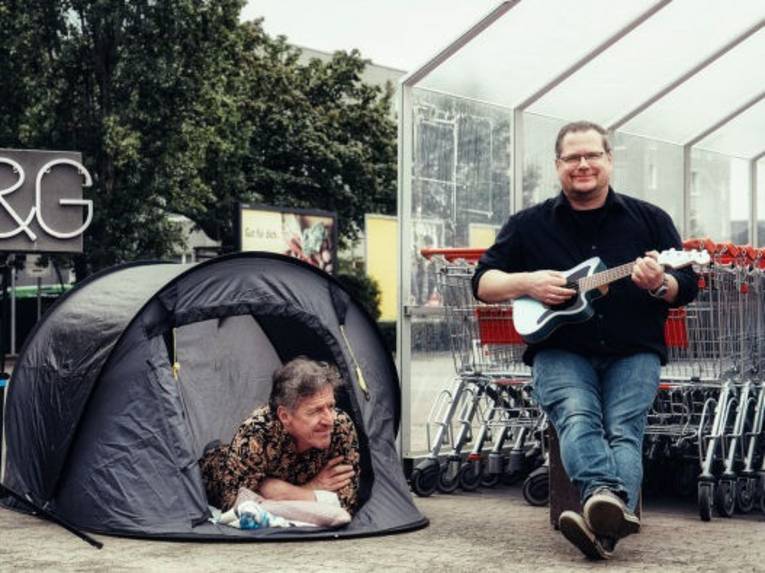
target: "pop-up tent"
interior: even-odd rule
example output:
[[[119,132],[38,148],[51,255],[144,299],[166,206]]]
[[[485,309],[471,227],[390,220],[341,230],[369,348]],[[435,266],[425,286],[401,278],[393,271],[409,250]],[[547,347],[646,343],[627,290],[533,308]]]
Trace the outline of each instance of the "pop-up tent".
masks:
[[[20,354],[8,390],[5,414],[6,455],[1,483],[76,527],[93,532],[154,538],[261,539],[343,537],[400,532],[428,525],[411,500],[395,446],[400,414],[400,392],[396,370],[373,321],[332,277],[294,259],[262,253],[228,255],[193,266],[159,263],[140,263],[114,268],[92,277],[62,297],[34,330]],[[360,497],[362,504],[350,524],[339,530],[268,529],[245,531],[212,524],[197,462],[206,444],[215,439],[229,441],[242,420],[269,396],[272,370],[299,354],[337,364],[345,383],[338,392],[338,405],[355,421],[360,441],[362,472]]]

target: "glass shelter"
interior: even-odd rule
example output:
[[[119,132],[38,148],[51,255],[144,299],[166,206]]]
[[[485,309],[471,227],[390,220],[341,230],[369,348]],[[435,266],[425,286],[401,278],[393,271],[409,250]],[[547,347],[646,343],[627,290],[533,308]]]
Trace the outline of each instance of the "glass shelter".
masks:
[[[553,150],[557,130],[571,120],[588,119],[608,128],[614,150],[613,187],[620,192],[645,199],[667,210],[684,236],[765,246],[765,3],[761,0],[632,0],[623,3],[610,0],[512,0],[498,3],[497,7],[401,82],[397,93],[399,112],[399,282],[398,362],[403,388],[402,455],[414,459],[427,450],[425,426],[432,403],[454,374],[443,312],[439,305],[434,267],[418,254],[423,247],[463,247],[489,244],[509,214],[559,193]]]

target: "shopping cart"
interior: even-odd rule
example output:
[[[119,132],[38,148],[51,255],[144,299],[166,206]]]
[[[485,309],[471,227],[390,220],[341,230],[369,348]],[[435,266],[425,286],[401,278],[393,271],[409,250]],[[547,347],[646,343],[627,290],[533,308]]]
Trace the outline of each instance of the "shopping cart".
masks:
[[[443,493],[453,492],[457,487],[470,491],[480,486],[491,487],[503,479],[511,481],[541,466],[545,460],[544,429],[547,420],[532,399],[530,389],[531,371],[522,361],[525,344],[513,325],[511,304],[483,304],[474,299],[471,286],[473,270],[484,249],[423,249],[422,255],[438,264],[438,286],[445,310],[456,376],[450,388],[442,390],[432,407],[426,426],[428,454],[413,470],[411,478],[412,488],[417,495],[428,496],[437,489]],[[524,494],[529,502],[535,505],[547,503],[547,473],[540,469],[524,485]],[[465,449],[472,441],[472,447],[465,457]],[[445,457],[440,454],[445,447],[449,450]],[[484,450],[487,443],[491,444],[489,451]]]
[[[744,512],[750,511],[758,504],[761,511],[765,514],[765,248],[749,254],[753,260],[750,271],[752,282],[751,297],[753,301],[750,324],[754,331],[751,347],[753,360],[752,381],[752,392],[746,401],[747,419],[744,424],[742,440],[743,460],[736,482],[736,495],[737,507]],[[746,423],[751,419],[751,425]]]
[[[762,461],[762,443],[764,408],[762,367],[763,353],[763,273],[760,264],[762,257],[758,250],[704,240],[685,243],[688,248],[704,247],[714,255],[712,266],[700,272],[699,294],[696,300],[685,308],[672,311],[664,329],[670,361],[663,369],[660,387],[648,420],[646,432],[646,456],[650,462],[659,459],[675,461],[675,481],[680,491],[688,490],[697,471],[698,478],[696,486],[700,515],[704,521],[711,519],[713,506],[721,516],[731,516],[737,507],[742,512],[750,511],[763,496],[761,492],[765,485],[763,469],[755,470]]]

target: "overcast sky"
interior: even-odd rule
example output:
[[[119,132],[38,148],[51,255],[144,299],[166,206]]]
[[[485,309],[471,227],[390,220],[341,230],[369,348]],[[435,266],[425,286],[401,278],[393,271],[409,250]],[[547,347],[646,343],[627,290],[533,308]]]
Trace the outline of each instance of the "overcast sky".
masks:
[[[374,63],[412,72],[500,3],[500,0],[250,0],[241,15],[246,20],[264,16],[264,29],[271,35],[285,35],[292,44],[324,51],[359,49],[363,57],[371,59]]]

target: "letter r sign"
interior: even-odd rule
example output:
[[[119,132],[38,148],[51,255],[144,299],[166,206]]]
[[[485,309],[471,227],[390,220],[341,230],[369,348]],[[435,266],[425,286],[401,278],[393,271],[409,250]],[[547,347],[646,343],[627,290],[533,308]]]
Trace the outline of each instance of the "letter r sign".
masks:
[[[83,247],[83,234],[93,218],[93,202],[83,198],[83,188],[92,185],[91,176],[82,164],[80,154],[75,152],[0,149],[0,251],[13,252],[82,253]]]

